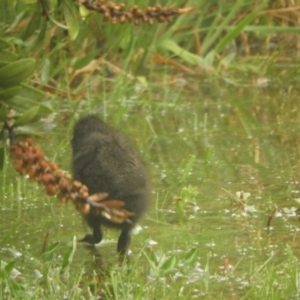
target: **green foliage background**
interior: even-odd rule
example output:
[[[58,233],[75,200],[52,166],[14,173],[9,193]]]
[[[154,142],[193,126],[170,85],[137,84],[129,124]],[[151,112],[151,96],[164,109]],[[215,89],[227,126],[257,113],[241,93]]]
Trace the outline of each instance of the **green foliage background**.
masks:
[[[276,55],[269,60],[266,66],[266,56],[252,58],[251,63],[246,62],[240,63],[241,58],[253,53],[246,47],[258,41],[260,46],[269,45],[271,37],[276,34],[299,33],[298,18],[291,14],[288,23],[285,18],[275,17],[271,12],[282,6],[282,1],[208,1],[202,0],[176,1],[160,1],[161,6],[194,7],[192,12],[176,17],[169,23],[155,23],[152,27],[145,23],[135,27],[132,23],[114,25],[109,22],[104,22],[101,14],[90,12],[75,0],[0,0],[0,126],[3,128],[10,110],[14,111],[12,121],[15,127],[26,126],[25,131],[30,134],[36,133],[37,127],[29,125],[51,112],[54,108],[53,97],[62,91],[64,96],[71,98],[71,94],[83,93],[91,84],[75,76],[77,81],[72,79],[77,72],[81,72],[87,77],[94,76],[98,82],[107,75],[93,67],[90,71],[82,72],[94,60],[98,60],[103,71],[110,63],[116,65],[126,73],[133,74],[133,80],[140,80],[146,88],[149,76],[154,71],[153,67],[170,60],[179,64],[180,68],[189,75],[222,78],[232,83],[236,82],[228,72],[242,74],[252,74],[264,76],[272,66],[276,59]],[[159,1],[126,1],[127,10],[135,4],[143,10],[149,5],[156,5]],[[287,3],[288,8],[297,7],[297,3]],[[143,78],[137,77],[142,72]],[[45,94],[50,89],[52,93]],[[2,148],[4,138],[2,133]],[[1,155],[3,160],[4,150]]]

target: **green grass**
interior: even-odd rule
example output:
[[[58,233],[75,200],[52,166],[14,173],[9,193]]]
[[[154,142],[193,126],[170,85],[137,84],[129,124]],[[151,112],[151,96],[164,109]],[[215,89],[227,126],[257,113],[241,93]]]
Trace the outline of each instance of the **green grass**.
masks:
[[[86,266],[77,267],[75,273],[70,254],[71,249],[77,255],[76,250],[69,246],[64,252],[59,244],[54,250],[46,252],[43,258],[23,257],[23,264],[30,263],[32,271],[31,276],[20,275],[15,278],[12,277],[19,271],[18,266],[20,262],[16,259],[8,261],[6,265],[1,259],[1,278],[0,291],[2,299],[37,299],[41,298],[54,299],[66,297],[74,299],[96,299],[100,297],[104,299],[152,299],[160,297],[164,299],[249,299],[297,299],[299,295],[299,267],[298,260],[294,255],[289,247],[286,248],[288,255],[281,263],[276,264],[272,255],[259,265],[254,263],[251,259],[243,258],[248,261],[243,268],[243,272],[239,272],[233,267],[227,271],[220,268],[219,275],[214,272],[213,256],[208,257],[204,265],[199,265],[199,249],[193,248],[187,253],[178,252],[174,254],[164,253],[158,250],[143,250],[137,253],[127,261],[113,264],[102,269],[94,265],[93,269]],[[64,262],[69,259],[68,264]]]
[[[293,213],[297,204],[291,197],[298,185],[289,179],[299,172],[300,166],[296,161],[298,145],[295,135],[299,133],[297,121],[299,111],[294,105],[298,94],[290,94],[281,110],[277,107],[285,88],[275,89],[272,98],[272,90],[257,90],[254,95],[251,88],[238,95],[239,90],[220,85],[211,85],[211,91],[204,86],[199,87],[200,98],[181,90],[176,100],[168,84],[160,90],[155,85],[150,93],[137,94],[128,82],[106,93],[99,113],[108,122],[126,133],[141,151],[152,174],[153,188],[153,205],[147,217],[141,223],[143,230],[132,238],[131,248],[133,252],[128,261],[120,262],[114,246],[118,233],[108,231],[104,233],[106,242],[96,249],[86,248],[83,244],[72,242],[75,234],[78,240],[87,230],[72,205],[63,206],[54,198],[46,197],[41,188],[24,178],[16,175],[8,161],[2,174],[1,227],[0,244],[1,262],[1,298],[6,299],[54,299],[68,297],[74,299],[155,299],[284,299],[286,294],[291,299],[298,299],[298,253],[297,232],[298,222]],[[73,116],[98,110],[100,95],[78,105],[72,101],[63,103],[59,100],[54,104],[61,113],[57,114],[56,127],[52,133],[36,139],[49,157],[68,170]],[[245,205],[232,201],[232,195],[241,190],[251,193]],[[276,205],[282,217],[273,218],[270,231],[266,230],[267,220]],[[21,274],[14,278],[10,277],[14,268]],[[155,91],[162,95],[161,101],[157,101]],[[47,248],[42,255],[45,238]],[[281,125],[275,121],[280,117]],[[261,104],[261,98],[268,102]],[[245,102],[241,107],[240,98]]]

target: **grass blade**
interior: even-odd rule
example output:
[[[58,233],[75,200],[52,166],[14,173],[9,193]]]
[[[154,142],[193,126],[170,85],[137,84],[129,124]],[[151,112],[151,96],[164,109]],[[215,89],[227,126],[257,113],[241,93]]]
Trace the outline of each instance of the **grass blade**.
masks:
[[[245,27],[247,25],[254,19],[259,11],[263,9],[266,4],[265,2],[264,2],[257,6],[255,10],[244,18],[239,24],[234,27],[232,31],[228,32],[228,33],[217,45],[214,50],[215,52],[219,52],[223,50],[232,40],[236,38]]]

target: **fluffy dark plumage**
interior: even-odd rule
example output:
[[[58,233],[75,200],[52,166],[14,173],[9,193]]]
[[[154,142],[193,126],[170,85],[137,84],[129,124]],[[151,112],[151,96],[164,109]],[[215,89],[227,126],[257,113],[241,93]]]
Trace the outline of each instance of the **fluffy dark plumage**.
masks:
[[[124,201],[126,210],[134,213],[134,216],[130,217],[131,223],[116,224],[101,216],[97,216],[89,214],[85,218],[88,224],[93,230],[93,235],[86,235],[82,240],[93,244],[98,243],[102,240],[101,225],[122,229],[118,242],[117,250],[122,253],[126,252],[130,243],[130,234],[131,230],[136,223],[145,212],[149,204],[150,195],[148,175],[143,163],[139,155],[130,145],[125,137],[121,134],[113,129],[96,116],[91,115],[81,119],[76,123],[74,127],[72,143],[73,155],[73,176],[75,180],[79,180],[89,188],[89,193],[107,192],[109,195],[106,200],[115,199]]]

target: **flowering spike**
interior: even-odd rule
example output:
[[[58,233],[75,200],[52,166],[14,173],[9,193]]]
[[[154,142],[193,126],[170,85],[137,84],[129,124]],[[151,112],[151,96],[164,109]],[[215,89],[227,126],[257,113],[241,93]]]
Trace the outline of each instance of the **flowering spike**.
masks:
[[[79,3],[89,10],[91,10],[103,14],[103,20],[106,21],[111,20],[113,24],[123,24],[126,20],[130,23],[133,19],[135,25],[139,25],[142,22],[152,25],[154,19],[160,22],[170,22],[173,16],[179,15],[191,12],[193,9],[193,7],[181,8],[175,9],[171,6],[163,7],[161,5],[157,5],[153,7],[147,6],[145,10],[140,9],[137,5],[132,6],[131,8],[126,11],[124,2],[118,5],[111,1],[106,3],[102,0],[77,0]]]
[[[46,194],[51,195],[57,195],[60,202],[65,203],[71,200],[80,212],[85,215],[90,214],[106,216],[110,220],[118,224],[131,221],[127,218],[134,214],[123,208],[125,204],[123,201],[117,200],[109,200],[103,201],[108,197],[108,193],[98,193],[90,195],[87,187],[77,180],[73,181],[71,175],[62,171],[57,165],[45,157],[43,151],[33,143],[32,139],[26,139],[25,141],[21,141],[10,146],[11,157],[16,171],[23,175],[28,174],[30,179],[44,185]],[[110,4],[111,10],[116,6]],[[100,0],[98,3],[102,3]]]

